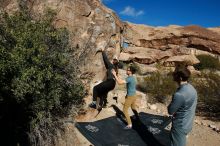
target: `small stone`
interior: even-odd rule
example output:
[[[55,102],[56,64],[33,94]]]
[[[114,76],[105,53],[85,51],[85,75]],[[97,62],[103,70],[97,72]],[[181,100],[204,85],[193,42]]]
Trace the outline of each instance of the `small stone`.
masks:
[[[153,104],[148,107],[152,110],[156,110],[157,108],[158,107],[154,104]]]
[[[194,122],[199,125],[202,125],[202,122],[198,120],[195,120]]]
[[[160,109],[157,109],[157,113],[160,113],[161,112]]]
[[[213,130],[217,128],[215,125],[209,124],[209,127],[213,129]]]
[[[201,125],[206,126],[208,125],[204,122],[201,122]]]
[[[220,132],[220,129],[216,127],[216,128],[213,129],[217,132]]]

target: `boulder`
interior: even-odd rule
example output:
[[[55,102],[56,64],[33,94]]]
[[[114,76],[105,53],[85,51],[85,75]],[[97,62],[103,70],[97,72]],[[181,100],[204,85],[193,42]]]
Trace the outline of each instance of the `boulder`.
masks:
[[[137,65],[138,70],[138,74],[143,75],[145,75],[149,73],[157,72],[159,70],[155,67],[151,66],[143,64],[142,64],[135,62],[134,63],[136,67]]]
[[[119,60],[124,61],[131,61],[131,60],[135,61],[139,63],[146,64],[151,64],[157,62],[159,60],[172,56],[172,52],[168,51],[163,51],[155,49],[150,48],[138,47],[129,47],[125,49],[124,50],[120,55]]]
[[[94,76],[93,75],[94,82],[98,80],[103,80],[105,73],[105,69],[103,61],[100,53],[96,54],[96,51],[102,47],[106,46],[106,42],[110,42],[109,46],[114,49],[109,50],[108,51],[106,47],[108,57],[112,59],[113,55],[119,56],[120,48],[116,47],[120,44],[120,32],[123,27],[123,24],[118,17],[113,11],[106,7],[98,0],[67,0],[63,1],[57,0],[27,0],[23,1],[11,0],[5,0],[1,1],[0,10],[5,10],[10,13],[14,13],[15,11],[19,10],[20,6],[27,6],[31,16],[35,19],[39,19],[45,11],[49,8],[55,11],[57,15],[56,15],[53,23],[55,27],[60,28],[64,27],[68,29],[70,33],[70,39],[72,47],[77,51],[73,58],[78,60],[78,64],[80,68],[81,73],[91,72]],[[119,37],[114,37],[118,35]]]
[[[139,91],[137,91],[136,95],[137,93],[137,97],[136,104],[139,109],[146,109],[148,105],[147,104],[148,96],[145,94]]]
[[[171,64],[175,63],[181,63],[187,65],[191,65],[198,64],[200,61],[193,55],[180,55],[178,56],[173,56],[171,57],[166,60],[165,59],[165,63],[173,65]]]

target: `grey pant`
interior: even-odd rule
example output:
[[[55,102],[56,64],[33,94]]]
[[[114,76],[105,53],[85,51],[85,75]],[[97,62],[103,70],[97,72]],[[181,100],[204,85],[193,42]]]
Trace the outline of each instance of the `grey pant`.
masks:
[[[188,134],[181,131],[176,128],[173,128],[172,127],[170,136],[171,140],[171,146],[185,146],[186,144],[186,135]]]

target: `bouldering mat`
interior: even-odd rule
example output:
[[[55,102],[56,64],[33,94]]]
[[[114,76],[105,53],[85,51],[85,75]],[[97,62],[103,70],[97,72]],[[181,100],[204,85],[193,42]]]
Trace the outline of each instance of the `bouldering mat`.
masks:
[[[93,122],[78,122],[77,121],[76,126],[81,133],[94,145],[97,146],[168,146],[169,144],[169,131],[164,128],[172,121],[167,117],[160,116],[158,115],[154,115],[146,113],[140,113],[139,116],[140,116],[140,120],[136,120],[133,116],[131,117],[133,125],[132,129],[126,130],[124,128],[126,125],[125,121],[117,116],[115,116],[100,120]]]

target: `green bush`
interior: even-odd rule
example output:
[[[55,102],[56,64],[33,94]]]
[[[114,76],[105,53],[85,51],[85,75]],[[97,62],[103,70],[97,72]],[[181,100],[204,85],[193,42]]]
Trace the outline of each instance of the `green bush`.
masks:
[[[19,12],[13,15],[9,15],[6,13],[2,13],[0,17],[0,101],[0,108],[1,127],[0,128],[2,133],[4,133],[7,142],[11,144],[13,140],[21,145],[26,145],[20,136],[27,133],[31,137],[31,141],[42,143],[42,141],[54,136],[57,126],[56,124],[59,123],[59,119],[68,115],[72,107],[74,106],[78,109],[82,104],[82,98],[84,95],[84,88],[77,76],[77,62],[72,55],[74,50],[69,44],[69,37],[67,29],[56,29],[51,24],[53,20],[54,13],[52,11],[48,11],[48,13],[39,20],[32,19],[27,13]],[[14,129],[11,131],[6,131],[9,129]],[[12,139],[7,141],[7,138]],[[5,131],[1,129],[6,129]]]
[[[157,72],[144,78],[144,81],[140,82],[138,85],[138,87],[140,90],[149,94],[153,96],[152,102],[156,102],[167,103],[168,99],[168,97],[172,95],[175,92],[176,88],[176,84],[173,80],[172,75],[169,74],[165,75],[162,74],[158,72]]]
[[[208,69],[216,70],[220,70],[220,63],[218,59],[219,58],[212,57],[214,56],[206,55],[197,55],[199,56],[195,56],[200,60],[200,63],[196,65],[195,64],[195,68],[199,70]]]
[[[198,78],[192,78],[192,83],[195,87],[198,93],[198,103],[197,112],[202,115],[209,116],[217,118],[220,120],[220,89],[219,91],[220,83],[220,76],[218,73],[212,72],[208,72],[210,73],[202,73],[202,75]]]
[[[134,73],[138,74],[141,74],[141,71],[139,66],[135,63],[130,63],[130,65],[131,65],[135,68],[136,72]]]

